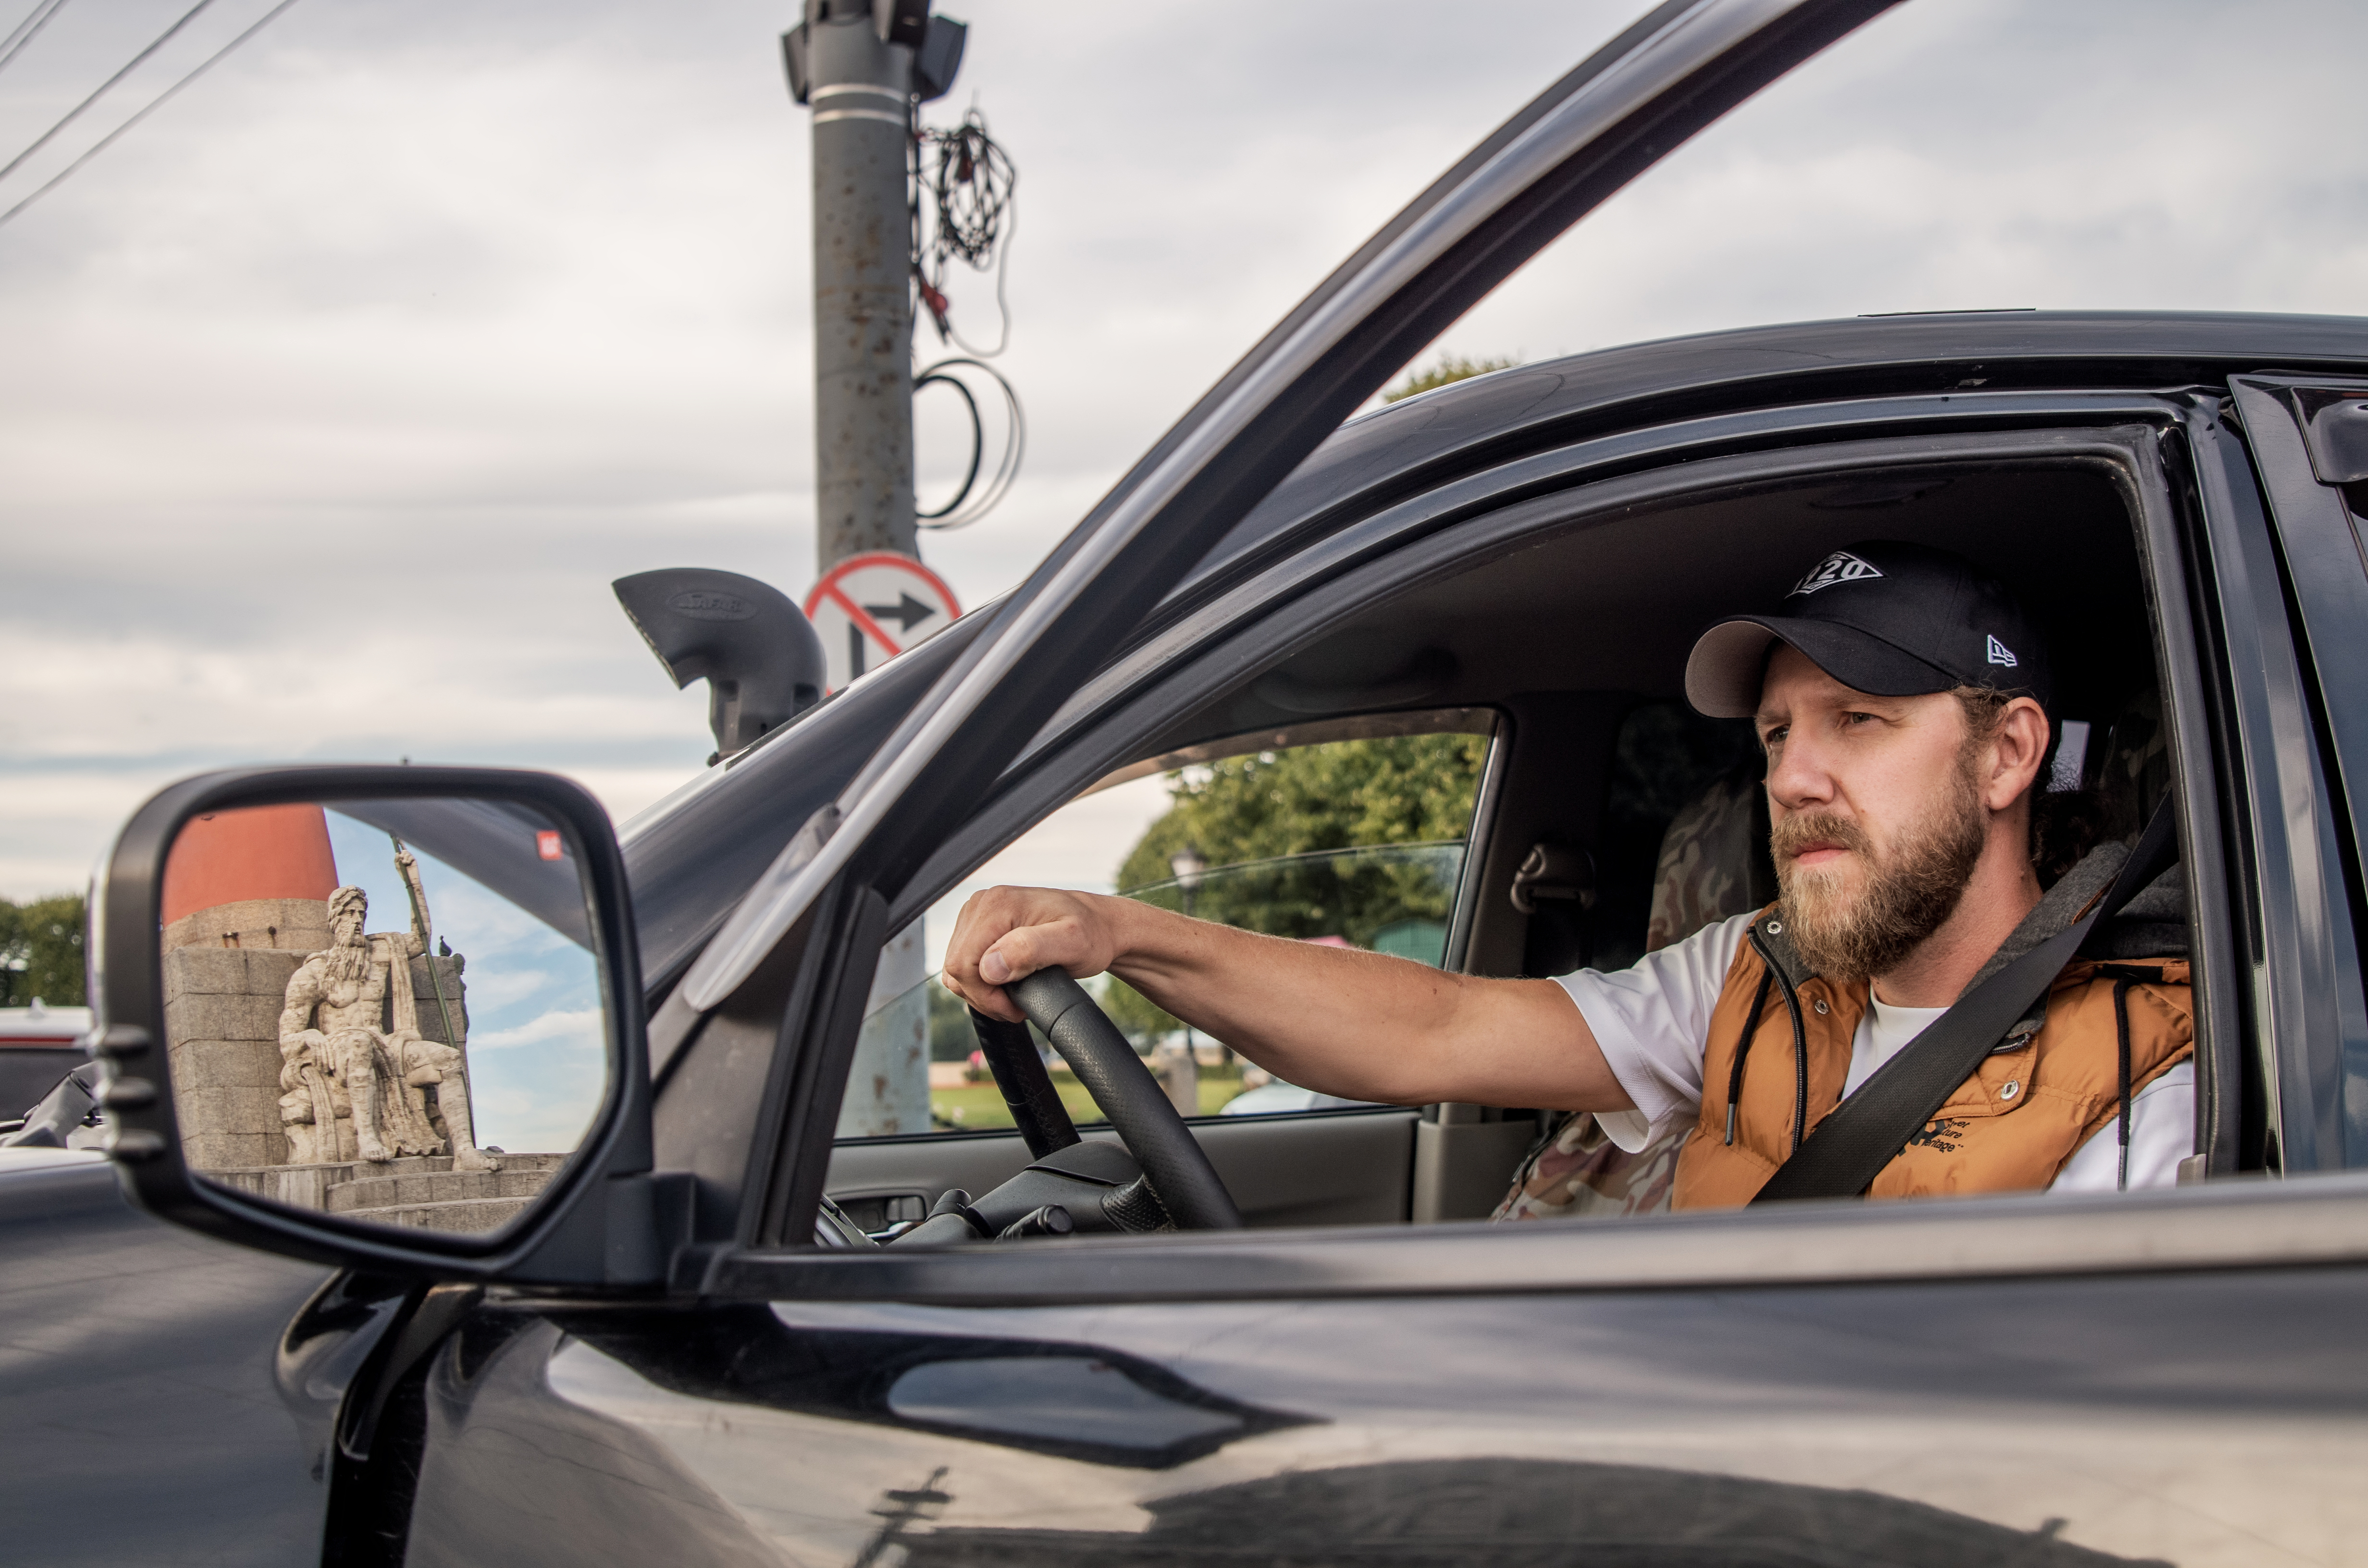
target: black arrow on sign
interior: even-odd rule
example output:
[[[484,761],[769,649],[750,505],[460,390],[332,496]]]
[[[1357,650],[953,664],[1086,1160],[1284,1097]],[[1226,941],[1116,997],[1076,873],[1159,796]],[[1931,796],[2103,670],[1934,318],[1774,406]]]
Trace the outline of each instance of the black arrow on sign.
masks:
[[[916,599],[907,593],[900,593],[900,602],[894,606],[867,604],[862,607],[867,614],[882,620],[893,619],[898,622],[900,631],[908,631],[915,625],[939,613],[938,609]]]

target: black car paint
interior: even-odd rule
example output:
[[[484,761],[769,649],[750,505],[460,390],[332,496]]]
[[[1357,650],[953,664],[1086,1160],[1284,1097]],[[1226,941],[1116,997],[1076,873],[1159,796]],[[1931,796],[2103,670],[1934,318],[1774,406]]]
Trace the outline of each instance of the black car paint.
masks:
[[[0,1559],[14,1562],[297,1565],[321,1561],[330,1428],[352,1371],[348,1359],[307,1358],[301,1376],[282,1378],[282,1335],[333,1271],[199,1237],[131,1209],[109,1165],[96,1155],[0,1151]]]
[[[948,1288],[878,1271],[838,1301],[754,1304],[817,1284],[794,1256],[713,1272],[714,1299],[658,1311],[496,1294],[413,1369],[370,1469],[342,1471],[399,1529],[349,1551],[347,1561],[746,1562],[876,1560],[892,1544],[914,1562],[1569,1562],[1577,1538],[1615,1562],[1835,1560],[1844,1542],[1904,1541],[1898,1560],[2091,1562],[2169,1555],[2158,1543],[2291,1531],[2357,1459],[2368,1396],[2354,1324],[2368,1280],[2340,1258],[2309,1267],[2192,1260],[2181,1268],[1767,1283],[1732,1276],[1588,1289],[1554,1236],[1523,1238],[1557,1266],[1523,1276],[1515,1253],[1462,1279],[1451,1272],[1468,1226],[1358,1242],[1405,1280],[1377,1300],[1342,1294],[1311,1235],[1235,1238],[1237,1299],[1212,1300],[1213,1271],[1187,1253],[1071,1251],[1124,1287],[1094,1304],[1008,1306],[1028,1255],[914,1261]],[[2368,370],[2368,323],[2216,318],[1966,317],[1786,328],[1616,351],[1451,389],[1351,425],[1324,447],[1161,613],[1172,625],[1290,553],[1315,552],[1371,516],[1457,483],[1467,501],[1356,551],[1303,594],[1370,555],[1506,499],[1520,460],[1677,419],[1725,418],[1725,452],[1817,439],[1812,403],[1956,399],[2010,422],[2089,393],[2100,407],[2215,388],[2239,370]],[[184,1520],[218,1521],[228,1561],[310,1561],[320,1542],[331,1379],[290,1406],[274,1350],[322,1275],[134,1217],[98,1168],[3,1176],[12,1323],[110,1325],[118,1382],[112,1440],[202,1468],[186,1493],[155,1488],[93,1529],[122,1556],[167,1561]],[[845,768],[849,744],[889,729],[932,674],[916,655],[906,681],[876,677],[776,735],[628,846],[654,993]],[[1010,1387],[963,1419],[900,1417],[895,1380],[929,1360],[1076,1361],[1087,1352],[1130,1386],[1190,1406],[1257,1413],[1237,1437],[1168,1466],[1114,1460],[1008,1430]],[[0,1460],[17,1518],[74,1511],[38,1420],[10,1419]],[[2254,703],[2252,756],[2315,756],[2308,707],[2240,671],[2228,704]],[[11,1403],[89,1402],[64,1358],[9,1377]],[[2245,449],[2201,412],[2189,432],[2214,430],[2215,497],[2250,488]],[[187,1425],[158,1436],[159,1391],[181,1400]],[[2256,920],[2246,939],[2260,987],[2270,960]],[[2055,1540],[2065,1519],[2118,1557]],[[2225,616],[2226,571],[2199,577]],[[22,1256],[43,1260],[35,1287],[17,1286]],[[2255,816],[2228,833],[2284,831]]]
[[[487,1540],[586,1564],[643,1562],[671,1529],[673,1562],[864,1562],[886,1533],[920,1562],[1645,1563],[1723,1562],[2104,1563],[2318,1544],[2313,1501],[2362,1457],[2368,1375],[2350,1324],[2368,1275],[2344,1268],[1748,1289],[1518,1292],[1360,1301],[1275,1301],[924,1312],[887,1305],[715,1305],[689,1312],[495,1310],[524,1318],[472,1387],[440,1372],[411,1562],[464,1563]],[[905,1400],[916,1368],[986,1368]],[[1178,1449],[1156,1446],[1169,1426],[1196,1435]],[[519,1498],[551,1534],[522,1534]],[[629,1471],[637,1496],[620,1507],[614,1482]],[[2088,1545],[2055,1540],[2070,1520]]]

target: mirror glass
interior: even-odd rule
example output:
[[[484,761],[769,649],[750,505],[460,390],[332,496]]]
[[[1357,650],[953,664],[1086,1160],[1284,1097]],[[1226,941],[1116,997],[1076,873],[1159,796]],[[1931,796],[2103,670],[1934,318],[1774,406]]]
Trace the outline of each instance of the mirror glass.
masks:
[[[173,845],[163,884],[162,967],[170,1071],[186,1160],[196,1174],[258,1198],[374,1224],[483,1234],[513,1223],[585,1138],[606,1097],[611,1051],[588,898],[571,834],[529,805],[480,798],[337,799],[222,811],[191,820]]]

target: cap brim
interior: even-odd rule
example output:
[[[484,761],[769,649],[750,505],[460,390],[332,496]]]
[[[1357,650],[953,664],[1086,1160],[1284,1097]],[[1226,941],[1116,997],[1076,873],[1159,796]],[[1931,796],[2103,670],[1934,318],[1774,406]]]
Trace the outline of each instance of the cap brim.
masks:
[[[1770,644],[1782,640],[1845,686],[1870,695],[1903,697],[1952,689],[1959,683],[1952,676],[1866,632],[1827,621],[1776,617],[1737,617],[1716,624],[1700,635],[1689,658],[1684,681],[1687,700],[1700,712],[1714,718],[1749,718],[1757,714]]]

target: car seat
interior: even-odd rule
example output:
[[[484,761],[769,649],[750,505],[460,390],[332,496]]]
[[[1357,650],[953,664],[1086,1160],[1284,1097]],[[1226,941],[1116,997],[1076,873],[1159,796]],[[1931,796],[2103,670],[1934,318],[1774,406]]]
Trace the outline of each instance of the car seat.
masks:
[[[1774,898],[1774,874],[1766,848],[1770,830],[1757,764],[1721,774],[1678,811],[1663,835],[1656,861],[1646,939],[1647,950],[1658,949],[1718,921],[1760,908]],[[1590,1112],[1558,1113],[1516,1171],[1511,1187],[1491,1217],[1496,1221],[1655,1213],[1668,1207],[1679,1146],[1688,1129],[1678,1128],[1631,1153],[1610,1140]]]

